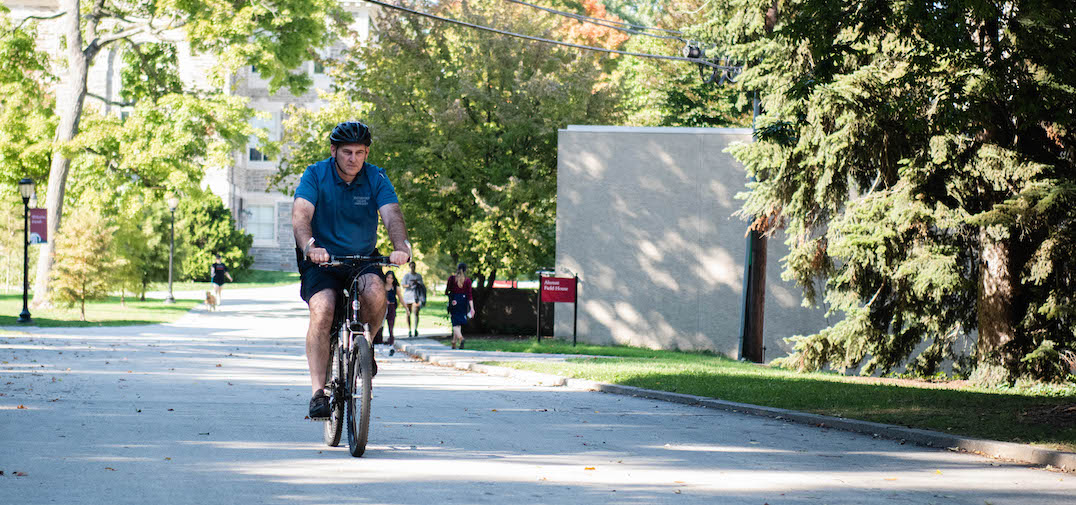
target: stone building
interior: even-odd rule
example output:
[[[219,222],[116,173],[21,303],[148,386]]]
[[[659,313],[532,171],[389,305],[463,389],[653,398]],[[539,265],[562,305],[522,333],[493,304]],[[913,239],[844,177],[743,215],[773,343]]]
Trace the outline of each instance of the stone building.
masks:
[[[294,271],[296,267],[290,219],[292,197],[273,190],[267,191],[267,178],[276,171],[277,161],[267,159],[258,148],[256,139],[252,139],[245,149],[235,152],[230,166],[207,168],[203,184],[221,198],[240,226],[253,236],[253,246],[250,252],[255,260],[253,269]],[[280,140],[282,131],[283,111],[290,103],[315,110],[322,105],[317,92],[330,90],[331,80],[321,65],[309,60],[301,66],[311,76],[313,84],[306,94],[296,96],[284,90],[270,95],[267,84],[251,67],[245,67],[232,76],[229,93],[250,98],[249,106],[265,113],[269,119],[254,119],[254,126],[267,129],[271,140]],[[95,107],[107,114],[126,115],[129,109],[112,104],[120,99],[120,75],[123,46],[114,43],[99,54],[92,63],[88,74],[86,107]],[[211,87],[206,77],[215,60],[212,55],[192,54],[189,44],[180,41],[176,46],[181,79],[186,89],[207,89]],[[45,17],[60,11],[59,0],[5,0],[4,4],[11,10],[10,16],[16,21],[31,16]],[[350,29],[363,41],[369,36],[370,21],[379,8],[364,1],[342,0],[341,4],[355,17]],[[60,55],[61,31],[58,19],[38,20],[39,48],[53,55]],[[344,43],[323,50],[323,54],[330,57],[343,51]]]

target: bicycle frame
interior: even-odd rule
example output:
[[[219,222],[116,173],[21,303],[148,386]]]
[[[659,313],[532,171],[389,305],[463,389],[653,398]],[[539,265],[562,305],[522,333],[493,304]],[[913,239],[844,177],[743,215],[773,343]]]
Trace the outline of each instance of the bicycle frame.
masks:
[[[369,324],[361,321],[362,277],[367,273],[365,269],[372,266],[397,266],[388,262],[388,258],[383,256],[369,257],[332,257],[326,266],[346,266],[355,267],[349,274],[352,280],[337,299],[331,329],[330,349],[334,349],[330,356],[327,378],[332,377],[330,400],[332,414],[325,427],[325,440],[328,445],[335,446],[340,440],[342,426],[346,421],[349,447],[352,456],[359,457],[364,453],[368,438],[370,411],[370,401],[372,393],[373,337]]]

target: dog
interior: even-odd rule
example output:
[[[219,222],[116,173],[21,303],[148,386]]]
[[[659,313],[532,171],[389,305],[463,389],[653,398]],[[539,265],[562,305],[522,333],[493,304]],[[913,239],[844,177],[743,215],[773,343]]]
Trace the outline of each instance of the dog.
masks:
[[[218,308],[218,301],[211,291],[206,291],[205,304],[209,311],[216,311]]]

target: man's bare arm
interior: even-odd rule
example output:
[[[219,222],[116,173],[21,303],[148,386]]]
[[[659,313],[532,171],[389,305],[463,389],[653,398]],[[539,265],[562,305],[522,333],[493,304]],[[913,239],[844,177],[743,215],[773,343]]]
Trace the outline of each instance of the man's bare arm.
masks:
[[[410,261],[412,253],[408,240],[407,230],[402,212],[398,203],[385,204],[379,208],[379,212],[384,223],[390,240],[393,246],[394,250],[390,256],[394,264],[403,264]]]
[[[295,198],[293,205],[292,220],[293,232],[297,246],[301,249],[305,247],[312,237],[312,231],[311,222],[314,214],[315,206],[310,202],[302,198]],[[322,248],[312,246],[307,252],[307,257],[315,263],[320,263],[328,261],[328,254],[326,250]]]

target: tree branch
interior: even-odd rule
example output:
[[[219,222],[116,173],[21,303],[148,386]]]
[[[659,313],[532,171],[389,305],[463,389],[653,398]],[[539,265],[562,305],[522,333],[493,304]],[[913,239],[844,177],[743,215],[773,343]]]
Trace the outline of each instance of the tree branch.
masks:
[[[30,20],[46,20],[55,19],[60,17],[66,14],[66,12],[59,12],[50,15],[44,16],[29,16],[25,18],[16,25],[12,31],[13,32],[19,30],[24,24]]]
[[[86,95],[93,98],[97,99],[107,104],[116,106],[121,107],[125,107],[132,106],[136,105],[136,102],[117,102],[98,95],[93,93],[87,92]]]

